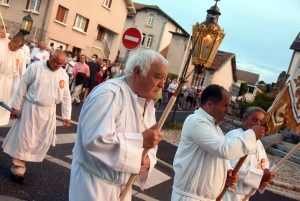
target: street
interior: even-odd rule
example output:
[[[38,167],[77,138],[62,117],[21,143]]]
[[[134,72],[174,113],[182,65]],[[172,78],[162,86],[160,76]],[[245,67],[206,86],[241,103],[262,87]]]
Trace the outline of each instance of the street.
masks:
[[[64,130],[62,127],[62,122],[60,116],[60,106],[58,106],[57,119],[57,137],[58,139],[55,147],[51,147],[42,163],[27,163],[27,171],[25,175],[26,183],[25,185],[18,184],[12,181],[12,176],[10,172],[11,158],[1,150],[0,155],[1,159],[0,164],[0,196],[0,201],[5,200],[10,200],[9,197],[13,197],[22,200],[38,200],[48,201],[60,200],[58,201],[68,200],[68,192],[70,172],[72,157],[72,149],[74,145],[76,134],[77,122],[81,107],[73,105],[72,120],[72,126]],[[170,200],[174,174],[171,170],[160,165],[156,165],[155,169],[144,191],[141,191],[137,186],[133,186],[133,201],[147,200],[151,201],[160,200],[165,201]],[[177,147],[163,140],[159,145],[159,149],[157,154],[158,158],[167,163],[172,165],[173,160]],[[287,201],[294,200],[266,191],[263,195],[257,194],[253,196],[250,200],[255,201],[266,200],[275,201]],[[175,121],[182,122],[191,111],[179,111],[176,115]],[[0,127],[0,143],[2,146],[2,142],[11,125],[6,126],[8,127]],[[159,118],[163,111],[157,110],[157,118]],[[11,124],[16,120],[11,120]]]

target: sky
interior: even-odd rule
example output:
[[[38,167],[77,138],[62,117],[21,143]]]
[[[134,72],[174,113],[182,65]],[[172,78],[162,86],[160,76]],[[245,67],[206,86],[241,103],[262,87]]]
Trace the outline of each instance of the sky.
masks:
[[[218,22],[219,26],[225,30],[226,35],[219,49],[220,50],[236,54],[237,69],[244,70],[255,73],[260,74],[259,80],[263,80],[267,83],[276,82],[279,75],[282,71],[288,71],[293,52],[290,48],[291,45],[300,31],[300,0],[222,0],[217,3],[221,13]],[[205,21],[206,15],[206,11],[216,3],[212,0],[132,0],[135,2],[150,5],[157,5],[172,18],[191,35],[193,22],[201,22]]]

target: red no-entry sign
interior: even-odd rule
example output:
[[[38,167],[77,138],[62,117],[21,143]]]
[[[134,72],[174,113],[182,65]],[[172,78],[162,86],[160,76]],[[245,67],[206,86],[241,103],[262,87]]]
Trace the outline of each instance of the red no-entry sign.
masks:
[[[133,50],[139,47],[142,41],[142,34],[140,30],[138,28],[132,27],[133,28],[128,28],[124,33],[122,37],[122,42],[124,46],[127,50]]]

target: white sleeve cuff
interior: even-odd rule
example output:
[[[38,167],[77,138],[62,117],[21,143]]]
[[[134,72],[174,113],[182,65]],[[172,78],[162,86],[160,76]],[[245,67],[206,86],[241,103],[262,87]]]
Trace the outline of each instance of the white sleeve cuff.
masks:
[[[247,174],[244,181],[245,184],[250,186],[256,189],[258,189],[261,182],[261,180],[263,176],[264,172],[263,170],[252,167],[249,167]]]
[[[143,148],[143,137],[141,133],[123,133],[123,135],[119,135],[125,138],[119,140],[123,141],[123,144],[121,141],[121,153],[126,153],[125,158],[124,165],[121,170],[123,172],[129,172],[135,174],[139,174],[140,169],[141,167],[141,163]],[[122,146],[122,144],[124,145],[126,146]]]

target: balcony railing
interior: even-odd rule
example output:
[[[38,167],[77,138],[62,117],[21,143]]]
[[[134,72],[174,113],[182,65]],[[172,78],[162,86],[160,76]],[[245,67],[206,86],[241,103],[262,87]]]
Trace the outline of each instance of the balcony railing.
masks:
[[[109,48],[108,47],[107,43],[105,39],[103,39],[100,41],[95,38],[94,40],[94,44],[93,45],[102,49],[106,59],[108,59],[110,52]]]

